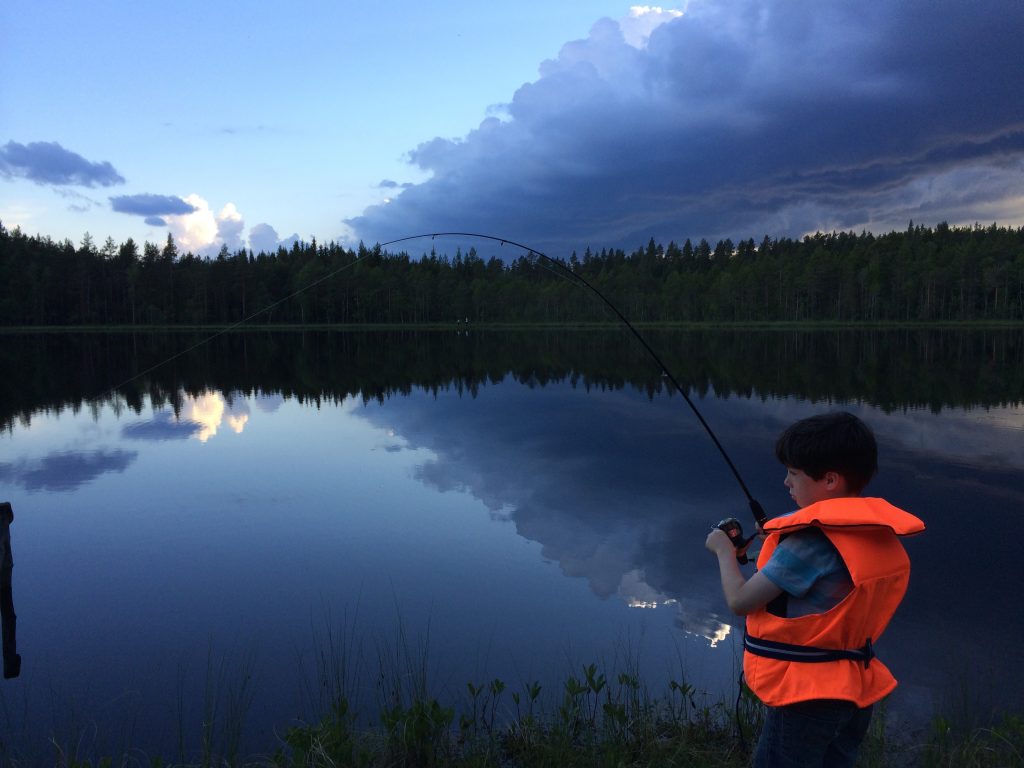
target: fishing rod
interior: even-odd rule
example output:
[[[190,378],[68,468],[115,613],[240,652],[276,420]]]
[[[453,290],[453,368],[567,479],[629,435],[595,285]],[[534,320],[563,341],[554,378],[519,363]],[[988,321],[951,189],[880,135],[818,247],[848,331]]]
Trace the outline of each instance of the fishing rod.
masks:
[[[564,263],[536,249],[508,238],[480,233],[445,231],[406,236],[376,244],[368,253],[378,253],[386,247],[419,239],[445,237],[465,237],[498,243],[502,246],[508,244],[542,260],[562,276],[594,293],[603,303],[629,330],[655,362],[687,404],[723,458],[746,498],[758,529],[768,518],[761,504],[754,498],[729,455],[687,392],[654,349],[617,307],[599,290],[581,275],[568,268]],[[134,374],[128,379],[108,389],[107,392],[114,392],[161,366],[207,343],[217,337],[243,326],[258,316],[351,268],[365,257],[359,256],[355,260],[327,273],[266,306],[153,366]],[[737,559],[746,564],[745,548],[754,537],[744,538],[741,525],[735,518],[728,518],[715,525],[727,533],[737,550]]]
[[[562,262],[526,245],[507,238],[484,234],[467,232],[434,232],[403,237],[377,244],[377,249],[417,239],[444,237],[465,237],[495,242],[502,246],[506,244],[519,248],[551,265],[562,275],[593,292],[616,317],[625,325],[654,361],[685,401],[723,458],[746,498],[758,528],[762,527],[768,517],[761,505],[752,495],[742,477],[720,441],[691,398],[665,363],[643,336],[613,303],[591,283],[578,273],[570,269]],[[715,525],[727,533],[739,553],[737,557],[741,563],[747,563],[745,548],[754,537],[744,538],[741,525],[735,518],[728,518]]]

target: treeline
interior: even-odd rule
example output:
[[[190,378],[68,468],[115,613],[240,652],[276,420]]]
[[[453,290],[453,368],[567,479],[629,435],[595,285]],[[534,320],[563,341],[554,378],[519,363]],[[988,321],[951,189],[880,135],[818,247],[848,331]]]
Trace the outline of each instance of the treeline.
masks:
[[[419,257],[372,248],[347,249],[335,243],[300,242],[272,253],[222,249],[215,259],[181,253],[170,234],[163,246],[108,240],[99,248],[87,233],[79,245],[7,230],[0,223],[0,326],[231,324],[247,318],[254,324],[302,324],[500,322],[585,322],[609,320],[606,309],[593,295],[534,255],[522,254],[510,261],[481,257],[474,248],[451,257],[432,251]],[[728,240],[657,244],[654,240],[630,253],[617,249],[572,253],[564,263],[608,296],[631,320],[653,322],[866,321],[1024,321],[1024,227],[951,227],[944,223],[932,228],[910,225],[906,231],[886,234],[821,233],[801,239]]]

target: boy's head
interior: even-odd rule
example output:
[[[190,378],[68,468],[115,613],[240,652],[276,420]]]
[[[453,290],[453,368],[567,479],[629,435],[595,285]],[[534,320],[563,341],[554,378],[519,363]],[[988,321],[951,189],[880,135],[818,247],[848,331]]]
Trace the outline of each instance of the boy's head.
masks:
[[[799,470],[814,480],[820,480],[829,472],[838,473],[845,481],[846,491],[852,495],[858,495],[877,471],[877,444],[871,429],[857,417],[847,412],[833,412],[814,416],[798,421],[785,430],[776,443],[775,452],[779,461],[788,468]]]

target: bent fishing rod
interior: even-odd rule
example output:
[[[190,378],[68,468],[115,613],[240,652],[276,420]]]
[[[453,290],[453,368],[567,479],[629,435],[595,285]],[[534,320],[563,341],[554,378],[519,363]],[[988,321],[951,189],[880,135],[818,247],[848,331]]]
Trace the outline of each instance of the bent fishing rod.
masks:
[[[746,498],[758,528],[762,528],[767,516],[761,504],[754,498],[725,449],[687,392],[654,349],[617,307],[587,279],[570,269],[562,262],[534,248],[507,238],[479,233],[447,231],[411,235],[376,244],[370,253],[378,253],[385,247],[414,240],[443,237],[460,237],[478,239],[516,247],[550,265],[557,274],[593,292],[601,301],[629,330],[658,366],[687,404],[723,458]],[[134,374],[128,379],[108,389],[107,392],[115,392],[127,384],[165,364],[207,343],[217,337],[243,326],[258,316],[349,269],[365,257],[359,256],[353,261],[321,276],[310,283],[296,290],[155,365]],[[731,539],[738,552],[737,557],[742,564],[746,562],[745,548],[753,537],[743,538],[741,524],[734,518],[729,518],[717,524]]]
[[[507,244],[520,249],[552,266],[560,275],[593,292],[614,315],[624,324],[655,362],[666,377],[685,401],[723,458],[746,498],[758,529],[767,521],[767,515],[761,505],[752,495],[726,450],[687,392],[661,358],[644,337],[614,304],[599,290],[581,275],[570,269],[561,261],[553,258],[531,247],[507,238],[484,234],[467,232],[436,232],[408,236],[377,244],[377,249],[396,244],[419,239],[445,237],[464,237],[496,242],[503,246]],[[729,518],[717,524],[730,538],[739,552],[752,540],[743,538],[741,525],[733,518]],[[746,555],[741,553],[738,557],[741,563],[746,563]]]

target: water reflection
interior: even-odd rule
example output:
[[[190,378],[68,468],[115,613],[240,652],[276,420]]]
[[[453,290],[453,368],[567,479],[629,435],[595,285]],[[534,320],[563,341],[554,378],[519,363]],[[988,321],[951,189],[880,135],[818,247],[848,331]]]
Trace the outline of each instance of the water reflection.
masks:
[[[152,418],[147,420],[129,424],[122,428],[121,433],[124,438],[134,440],[141,440],[158,441],[187,439],[196,435],[203,429],[203,425],[197,422],[179,419],[171,410],[156,411]]]
[[[1018,407],[996,406],[987,408],[949,409],[939,419],[932,414],[918,410],[909,410],[897,416],[880,420],[876,430],[903,449],[934,457],[935,461],[945,461],[964,466],[984,465],[1019,470],[1024,469],[1024,409]]]
[[[128,424],[122,430],[122,435],[128,439],[158,441],[194,438],[205,444],[224,424],[237,435],[242,433],[250,417],[249,405],[244,401],[227,401],[223,394],[213,391],[206,391],[196,396],[183,395],[174,410],[169,408],[155,411],[151,419]],[[266,398],[258,401],[270,413],[281,404],[272,398]]]
[[[137,452],[114,449],[98,449],[89,451],[62,450],[39,457],[21,457],[11,462],[0,462],[0,481],[20,487],[29,492],[46,491],[72,491],[106,473],[115,472],[124,472],[137,457]]]
[[[0,380],[0,430],[45,411],[76,410],[85,402],[112,401],[110,387],[129,380],[115,400],[140,415],[147,401],[174,406],[180,392],[197,395],[207,391],[263,393],[319,402],[339,402],[349,397],[381,401],[419,387],[435,392],[454,387],[469,394],[506,376],[536,386],[571,379],[584,387],[619,389],[627,383],[652,393],[664,391],[660,373],[640,347],[619,331],[540,330],[460,333],[403,330],[374,332],[316,331],[223,334],[209,341],[201,334],[0,334],[0,357],[18,361],[19,375]],[[862,330],[786,331],[650,331],[647,336],[679,380],[699,393],[762,398],[796,397],[816,402],[835,400],[865,402],[888,412],[920,407],[937,413],[948,408],[1007,406],[1019,402],[1024,391],[1024,329],[882,329]],[[142,370],[151,371],[143,380],[134,377]]]
[[[679,408],[680,402],[663,396],[652,401],[640,393],[584,393],[567,384],[548,385],[541,396],[513,386],[479,391],[471,406],[454,397],[424,398],[415,394],[380,409],[366,408],[360,413],[379,427],[393,429],[411,444],[429,449],[432,458],[418,467],[415,477],[439,491],[463,490],[472,494],[500,517],[513,523],[519,535],[541,545],[541,556],[558,564],[563,575],[585,579],[596,597],[621,599],[627,606],[671,610],[680,629],[718,643],[732,631],[717,590],[717,578],[699,547],[709,523],[724,516],[729,503],[742,504],[742,498],[729,499],[732,482],[701,431]],[[766,450],[774,436],[766,428],[759,437]],[[716,410],[714,400],[701,405]]]
[[[225,421],[230,429],[237,434],[241,434],[249,418],[249,408],[244,402],[229,407],[224,398],[220,393],[208,391],[197,397],[189,398],[185,407],[186,419],[198,424],[200,428],[196,435],[197,439],[204,443],[212,437],[216,435],[218,430]]]

